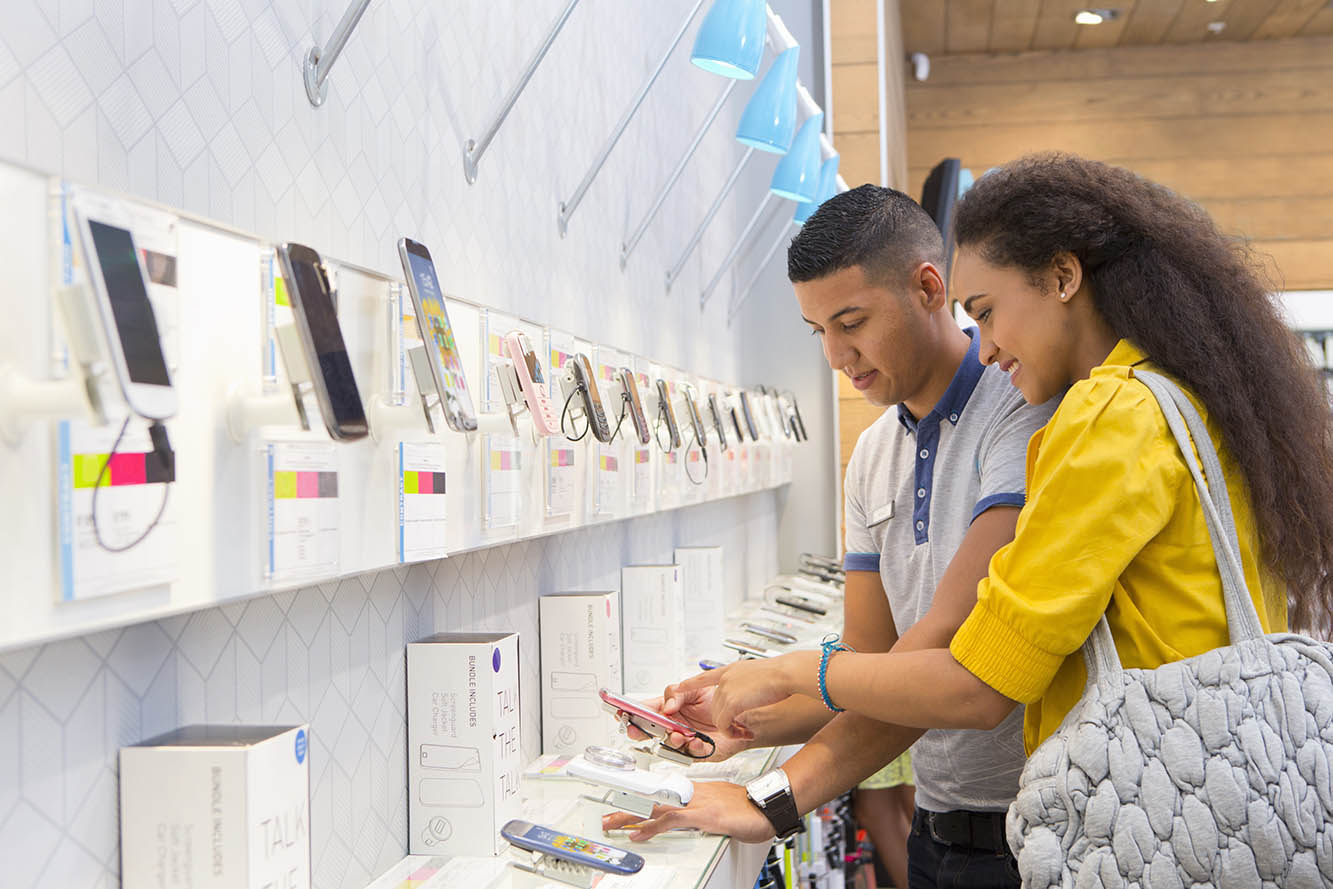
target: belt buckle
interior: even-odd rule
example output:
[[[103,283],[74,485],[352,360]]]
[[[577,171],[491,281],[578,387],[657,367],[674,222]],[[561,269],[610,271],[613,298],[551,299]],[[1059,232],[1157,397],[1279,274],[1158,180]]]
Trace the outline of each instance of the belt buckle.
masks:
[[[925,813],[925,820],[928,834],[935,842],[947,845],[954,845],[953,841],[941,836],[937,829],[936,822],[938,813],[927,811]]]

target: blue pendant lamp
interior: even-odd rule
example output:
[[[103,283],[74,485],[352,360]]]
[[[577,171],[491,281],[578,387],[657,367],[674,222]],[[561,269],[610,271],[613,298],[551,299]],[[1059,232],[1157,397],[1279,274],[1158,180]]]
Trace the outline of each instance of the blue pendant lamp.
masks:
[[[791,146],[796,122],[798,98],[797,89],[797,68],[799,57],[799,46],[792,46],[784,51],[774,60],[765,76],[747,103],[740,120],[736,135],[737,140],[743,144],[769,153],[784,154]]]
[[[778,162],[770,187],[771,192],[786,199],[803,202],[814,202],[818,194],[821,161],[820,138],[824,115],[820,112],[807,118],[801,127],[787,152]]]
[[[735,79],[754,79],[761,63],[764,50],[767,24],[767,0],[715,0],[697,34],[691,57],[693,64],[709,72]]]
[[[834,195],[837,190],[837,176],[840,158],[836,153],[823,161],[818,179],[817,194],[817,200],[810,202],[798,202],[795,209],[794,220],[797,224],[804,224],[820,205]]]

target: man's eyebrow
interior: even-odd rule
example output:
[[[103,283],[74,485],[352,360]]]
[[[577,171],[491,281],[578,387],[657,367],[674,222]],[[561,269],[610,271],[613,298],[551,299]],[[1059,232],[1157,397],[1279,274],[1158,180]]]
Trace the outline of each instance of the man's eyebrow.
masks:
[[[971,316],[971,306],[974,301],[986,295],[985,293],[980,293],[968,297],[963,304],[963,311]]]
[[[841,309],[829,317],[828,321],[833,321],[842,316],[849,313],[859,311],[864,307],[856,306],[849,306]],[[802,315],[802,320],[813,326],[820,326],[819,324]]]

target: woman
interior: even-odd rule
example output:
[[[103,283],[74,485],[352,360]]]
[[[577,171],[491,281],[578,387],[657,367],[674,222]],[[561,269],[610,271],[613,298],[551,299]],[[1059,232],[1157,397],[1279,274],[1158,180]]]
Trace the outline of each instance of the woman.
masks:
[[[1085,673],[1079,648],[1105,613],[1124,666],[1150,668],[1228,644],[1220,581],[1194,485],[1154,397],[1133,375],[1138,368],[1162,371],[1181,383],[1204,415],[1220,453],[1235,516],[1246,580],[1267,633],[1294,625],[1325,631],[1333,603],[1333,473],[1329,411],[1323,384],[1297,338],[1285,327],[1248,252],[1221,233],[1200,207],[1128,171],[1067,155],[1038,155],[1019,160],[985,175],[956,207],[954,293],[980,328],[982,360],[999,364],[1031,404],[1067,392],[1053,417],[1028,445],[1027,498],[1013,542],[996,553],[978,590],[978,602],[946,650],[880,654],[834,653],[828,661],[825,702],[886,721],[917,727],[989,728],[1021,703],[1026,704],[1024,741],[1029,752],[1052,733],[1083,692]],[[682,682],[681,689],[714,684],[713,721],[743,734],[746,711],[796,693],[821,698],[818,650],[732,665]]]

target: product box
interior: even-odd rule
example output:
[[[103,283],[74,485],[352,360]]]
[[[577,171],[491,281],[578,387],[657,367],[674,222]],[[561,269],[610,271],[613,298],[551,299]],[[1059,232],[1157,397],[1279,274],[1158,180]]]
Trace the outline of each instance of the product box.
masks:
[[[512,633],[445,633],[407,644],[408,847],[410,854],[455,855],[497,854],[507,845],[499,836],[500,828],[508,821],[521,816],[518,780],[522,765],[519,707],[518,636]]]
[[[308,735],[306,726],[195,726],[186,727],[120,750],[121,875],[123,889],[310,889],[311,883],[310,854]]]
[[[621,609],[622,613],[623,678],[626,696],[647,697],[660,695],[666,685],[683,678],[687,664],[684,635],[685,617],[679,566],[674,565],[648,565],[622,567]]]
[[[720,647],[723,636],[725,615],[723,549],[719,546],[703,547],[684,547],[675,549],[675,560],[680,569],[684,616],[684,644],[686,657],[692,661],[707,656],[715,656]]]
[[[607,744],[618,730],[614,717],[601,706],[598,691],[603,687],[617,694],[622,693],[621,634],[619,594],[614,592],[577,592],[542,596],[539,600],[541,663],[542,753],[580,753],[590,744]]]

